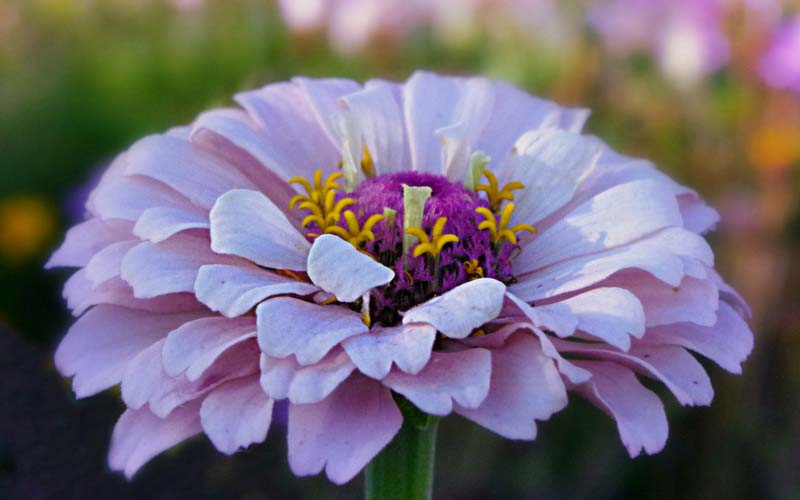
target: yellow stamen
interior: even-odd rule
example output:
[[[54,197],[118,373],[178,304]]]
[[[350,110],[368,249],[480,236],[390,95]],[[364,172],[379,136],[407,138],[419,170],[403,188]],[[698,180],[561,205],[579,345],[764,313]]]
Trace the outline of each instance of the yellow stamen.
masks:
[[[484,277],[484,270],[479,264],[478,259],[471,259],[473,260],[463,262],[463,266],[464,268],[469,280],[472,280]]]
[[[527,231],[533,234],[536,234],[536,228],[529,224],[519,224],[509,227],[509,225],[515,206],[513,203],[508,203],[503,209],[498,220],[494,212],[484,207],[479,207],[474,210],[484,217],[484,221],[480,222],[478,226],[478,230],[489,230],[492,242],[496,245],[505,239],[516,246],[518,240],[516,233],[523,231]]]
[[[364,222],[363,226],[360,225],[356,216],[352,211],[348,210],[343,214],[347,228],[336,225],[331,225],[326,228],[325,232],[329,234],[334,234],[342,238],[351,243],[354,247],[359,248],[364,242],[374,240],[375,236],[372,230],[377,223],[384,219],[383,214],[376,214],[371,216]]]
[[[375,165],[368,148],[364,145],[363,152],[363,156],[361,160],[361,166],[362,170],[367,178],[371,178],[375,176]]]
[[[488,180],[488,184],[479,184],[475,187],[475,191],[484,191],[487,195],[492,212],[498,212],[503,201],[514,201],[514,195],[512,191],[523,189],[525,187],[522,183],[515,181],[509,183],[500,188],[497,178],[491,171],[484,169],[483,173],[484,177]]]
[[[337,201],[336,197],[341,187],[337,181],[343,177],[342,172],[333,172],[323,179],[323,172],[318,169],[313,175],[313,183],[301,177],[294,177],[289,180],[289,184],[299,184],[305,189],[306,194],[298,194],[292,197],[289,202],[289,209],[306,210],[310,212],[301,222],[303,228],[315,223],[320,229],[320,233],[307,233],[308,237],[315,238],[340,222],[343,209],[355,204],[355,200],[350,197],[343,197]]]
[[[455,243],[460,240],[455,234],[443,234],[444,227],[447,221],[447,217],[440,217],[436,221],[432,230],[430,236],[421,229],[417,227],[409,227],[405,229],[405,232],[417,238],[419,242],[414,248],[413,253],[413,257],[418,257],[426,253],[432,254],[430,255],[437,259],[445,245],[449,243]]]

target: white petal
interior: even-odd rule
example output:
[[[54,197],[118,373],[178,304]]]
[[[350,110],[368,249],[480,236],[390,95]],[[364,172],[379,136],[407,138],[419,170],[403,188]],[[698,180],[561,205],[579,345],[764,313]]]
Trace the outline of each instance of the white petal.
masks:
[[[328,353],[320,362],[305,366],[298,364],[294,357],[274,358],[262,353],[260,363],[261,373],[260,382],[263,389],[272,399],[286,399],[295,404],[304,404],[315,403],[324,399],[344,381],[354,370],[355,366],[344,351],[337,348]]]
[[[392,270],[360,252],[348,242],[335,235],[326,234],[318,237],[314,242],[309,251],[307,268],[308,275],[312,282],[324,290],[334,294],[340,302],[352,302],[359,298],[371,289],[388,283],[394,278],[395,274]]]
[[[194,286],[195,293],[198,299],[214,311],[218,311],[228,317],[239,316],[249,311],[256,305],[265,299],[273,296],[290,294],[303,295],[309,295],[319,290],[316,286],[290,278],[269,272],[255,266],[242,264],[237,266],[227,265],[207,265],[200,268]]]
[[[485,400],[489,390],[492,367],[490,352],[486,349],[474,348],[456,352],[439,352],[433,353],[430,360],[422,371],[413,375],[394,370],[383,381],[384,385],[408,398],[412,403],[425,412],[435,415],[447,415],[452,411],[454,403],[466,408],[476,408]]]
[[[514,265],[517,273],[526,273],[571,258],[619,247],[667,227],[681,227],[682,221],[674,196],[662,186],[650,181],[637,181],[617,186],[603,192],[578,207],[538,235],[522,250]]]
[[[413,308],[406,313],[403,319],[403,324],[416,323],[427,323],[432,325],[445,335],[452,338],[465,338],[475,329],[496,318],[502,308],[505,291],[505,285],[498,281],[486,277],[463,284],[448,292],[427,302]]]
[[[306,267],[306,258],[310,245],[303,235],[289,222],[281,211],[265,196],[259,192],[247,190],[233,190],[226,193],[219,198],[210,213],[211,229],[211,248],[217,253],[238,255],[265,267],[303,271]]]
[[[229,382],[218,387],[206,396],[200,408],[200,420],[204,431],[218,450],[229,455],[252,444],[263,442],[266,437],[272,418],[273,400],[267,397],[255,376]]]
[[[258,341],[263,351],[271,356],[279,358],[295,355],[300,364],[306,365],[318,362],[335,346],[345,339],[368,331],[359,314],[344,307],[331,305],[323,306],[288,297],[278,297],[263,302],[256,309],[258,320]]]
[[[209,229],[209,223],[207,215],[202,213],[198,210],[186,210],[170,207],[153,207],[144,211],[137,221],[133,231],[135,235],[144,240],[148,240],[155,243],[163,241],[180,232],[192,229]]]
[[[342,344],[347,353],[361,372],[375,379],[382,379],[388,374],[393,363],[406,373],[417,374],[428,362],[436,335],[436,328],[425,324],[408,324],[387,328],[375,326],[367,333],[346,339]]]

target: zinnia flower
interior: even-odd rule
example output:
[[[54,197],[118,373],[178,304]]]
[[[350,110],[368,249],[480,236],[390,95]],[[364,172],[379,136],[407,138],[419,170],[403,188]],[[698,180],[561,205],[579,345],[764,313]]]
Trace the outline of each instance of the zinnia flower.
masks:
[[[785,89],[800,93],[800,44],[800,14],[794,18],[785,22],[776,29],[760,62],[758,69],[761,77],[767,85],[779,89]]]
[[[455,412],[509,439],[534,440],[539,422],[566,407],[568,390],[584,396],[616,420],[621,439],[631,456],[663,449],[668,425],[661,400],[639,382],[641,377],[659,380],[685,405],[709,405],[714,393],[708,376],[690,350],[737,374],[753,343],[744,302],[714,271],[713,253],[701,235],[717,223],[717,214],[690,189],[677,184],[647,162],[618,155],[597,138],[579,133],[588,113],[532,97],[504,83],[418,72],[404,83],[299,78],[237,95],[243,109],[216,109],[200,115],[191,125],[142,139],[115,159],[86,204],[91,218],[71,229],[48,265],[80,267],[65,286],[64,295],[77,320],[57,350],[56,366],[72,380],[77,397],[86,397],[118,384],[127,408],[113,429],[109,465],[131,475],[153,456],[202,431],[226,455],[266,438],[275,401],[288,400],[288,461],[297,476],[322,472],[337,484],[350,480],[395,436],[404,421],[398,403],[441,417]]]

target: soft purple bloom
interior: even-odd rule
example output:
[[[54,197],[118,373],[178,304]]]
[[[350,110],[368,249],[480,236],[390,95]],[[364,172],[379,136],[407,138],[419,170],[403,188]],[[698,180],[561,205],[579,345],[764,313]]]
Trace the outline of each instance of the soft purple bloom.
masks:
[[[800,92],[800,16],[796,16],[778,27],[773,34],[768,47],[761,60],[758,68],[760,76],[769,86],[779,89],[785,89]]]
[[[723,27],[725,2],[720,0],[602,0],[595,3],[589,11],[589,22],[608,46],[616,52],[628,52],[639,50],[650,52],[657,60],[662,70],[678,84],[683,86],[695,83],[702,77],[720,68],[729,59],[729,43],[724,34]]]
[[[48,265],[78,267],[63,292],[77,320],[56,352],[56,367],[72,380],[77,397],[85,397],[119,384],[127,409],[114,428],[109,459],[111,467],[131,475],[153,456],[200,432],[226,455],[266,439],[276,402],[288,401],[288,461],[297,476],[325,472],[336,484],[350,480],[395,436],[404,419],[393,398],[401,396],[434,416],[457,413],[507,438],[534,440],[539,422],[566,407],[568,390],[588,399],[616,420],[621,439],[631,456],[662,450],[667,437],[667,421],[661,399],[640,383],[639,376],[663,382],[683,405],[709,405],[714,395],[710,380],[691,350],[738,374],[752,347],[747,305],[714,271],[713,253],[702,236],[716,224],[718,216],[695,192],[674,182],[648,162],[618,155],[598,139],[579,133],[589,113],[532,97],[504,83],[419,72],[403,83],[298,78],[237,95],[241,109],[214,109],[199,116],[191,125],[142,139],[116,158],[86,203],[90,218],[71,229]]]

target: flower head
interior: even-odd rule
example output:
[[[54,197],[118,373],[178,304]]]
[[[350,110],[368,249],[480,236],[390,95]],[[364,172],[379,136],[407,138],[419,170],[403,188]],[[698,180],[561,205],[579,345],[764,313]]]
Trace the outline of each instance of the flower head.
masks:
[[[537,423],[566,407],[568,390],[581,394],[616,419],[622,441],[632,456],[662,449],[668,430],[662,401],[640,383],[640,377],[661,380],[683,405],[708,405],[714,394],[708,377],[691,350],[736,373],[752,347],[752,335],[743,319],[748,307],[713,269],[713,254],[701,235],[715,224],[718,216],[692,190],[678,185],[647,162],[617,155],[598,139],[579,133],[588,113],[532,97],[508,85],[479,78],[452,78],[419,71],[406,82],[295,79],[236,96],[243,109],[211,110],[187,126],[142,139],[116,159],[87,201],[88,219],[71,230],[49,265],[79,267],[63,293],[78,319],[56,351],[56,364],[82,398],[118,384],[127,408],[113,431],[110,465],[131,475],[153,455],[203,431],[220,451],[228,454],[266,438],[275,400],[288,400],[288,462],[298,476],[325,472],[337,484],[354,477],[396,434],[404,418],[395,401],[400,397],[431,415],[460,414],[510,439],[535,439]]]
[[[800,59],[798,55],[800,51],[800,15],[777,27],[773,34],[768,47],[761,59],[758,69],[761,77],[769,86],[780,89],[785,89],[800,93]]]

